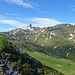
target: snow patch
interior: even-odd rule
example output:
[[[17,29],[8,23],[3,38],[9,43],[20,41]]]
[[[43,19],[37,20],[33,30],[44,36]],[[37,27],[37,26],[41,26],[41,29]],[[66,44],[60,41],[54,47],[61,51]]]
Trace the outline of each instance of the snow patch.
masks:
[[[66,25],[69,26],[71,25]]]
[[[27,37],[24,38],[27,39]]]
[[[75,34],[75,31],[74,32]]]
[[[48,40],[48,38],[45,39]]]
[[[69,51],[66,56],[67,58],[69,54]]]
[[[74,35],[72,34],[70,34],[70,38],[67,39],[73,39]]]
[[[38,36],[39,35],[36,35],[34,40],[36,41]]]
[[[20,29],[15,30],[18,32],[19,30]]]
[[[69,37],[71,38],[67,38],[69,39],[73,39],[73,37]]]
[[[52,36],[55,36],[55,33],[51,32],[50,34],[50,38],[51,40]]]
[[[55,36],[55,33],[51,32],[50,36],[51,34],[51,36]]]
[[[12,34],[12,32],[8,33],[11,34]]]
[[[44,35],[41,36],[44,37]]]
[[[69,48],[70,50],[72,49],[70,48]]]
[[[40,45],[43,46],[43,45],[44,44]]]
[[[35,42],[37,39],[37,37],[35,37]]]
[[[13,34],[14,35],[17,33],[14,31]]]
[[[46,31],[44,30],[40,31],[42,32]]]
[[[20,29],[27,30],[34,31],[34,29],[30,26],[25,26]]]
[[[50,40],[52,38],[50,34]]]
[[[68,32],[63,32],[66,34]]]
[[[61,30],[56,30],[59,31]]]
[[[53,47],[56,48],[57,48],[57,46]]]
[[[74,35],[72,34],[69,35],[72,37],[74,37]]]

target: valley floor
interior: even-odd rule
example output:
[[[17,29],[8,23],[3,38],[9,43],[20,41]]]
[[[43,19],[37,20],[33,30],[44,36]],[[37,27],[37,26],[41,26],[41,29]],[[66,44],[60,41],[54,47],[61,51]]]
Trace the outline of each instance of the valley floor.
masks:
[[[67,75],[75,75],[75,62],[67,59],[61,59],[50,56],[46,55],[42,53],[37,52],[33,52],[26,50],[27,53],[31,56],[37,59],[44,64],[57,70]]]
[[[12,42],[23,49],[25,51],[26,51],[27,54],[38,60],[42,63],[46,65],[47,66],[51,67],[56,70],[60,71],[60,72],[65,74],[66,75],[75,75],[75,61],[70,60],[66,59],[62,59],[50,56],[43,53],[33,51],[29,51],[29,50],[25,48],[25,45],[23,48],[22,43],[17,42],[19,41],[15,41],[9,40]]]

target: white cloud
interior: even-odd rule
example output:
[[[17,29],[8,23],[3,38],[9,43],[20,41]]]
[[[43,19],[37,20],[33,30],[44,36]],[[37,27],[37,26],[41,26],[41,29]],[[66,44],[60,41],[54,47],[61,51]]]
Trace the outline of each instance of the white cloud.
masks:
[[[22,27],[26,25],[27,24],[24,24],[16,20],[4,19],[2,19],[1,21],[0,19],[0,23],[6,24],[16,27]]]
[[[49,27],[53,26],[57,24],[61,24],[62,22],[52,19],[48,18],[21,18],[21,20],[19,19],[15,19],[17,18],[13,19],[7,18],[5,16],[1,16],[0,20],[0,24],[1,24],[7,25],[7,28],[4,27],[0,28],[0,32],[2,29],[3,31],[6,30],[7,31],[12,29],[15,28],[19,28],[25,26],[27,26],[30,22],[33,26],[38,27]],[[10,29],[9,27],[10,25]],[[1,26],[0,25],[0,27],[1,27]],[[12,27],[13,25],[13,28]]]
[[[69,7],[72,9],[70,10],[75,11],[75,5],[73,5]]]
[[[44,27],[53,26],[57,24],[61,24],[62,22],[52,19],[48,18],[30,18],[28,19],[24,19],[24,23],[20,22],[22,21],[17,20],[5,19],[0,19],[0,23],[6,24],[12,26],[16,27],[17,28],[21,27],[29,25],[27,24],[30,23],[34,26],[40,27]],[[22,20],[22,19],[21,18],[21,20]],[[26,23],[25,24],[25,22],[26,22]]]
[[[38,4],[37,6],[37,3],[35,3],[31,2],[33,3],[22,0],[4,0],[7,2],[11,4],[19,5],[24,7],[31,8],[37,8]]]
[[[4,24],[5,26],[0,26],[0,32],[4,32],[12,30],[16,28],[20,28],[21,27],[26,26],[28,25],[17,20],[5,19],[0,19],[0,24]],[[7,27],[4,27],[6,26],[7,24]],[[10,25],[10,29],[9,27]],[[12,28],[12,26],[13,26],[13,27]]]
[[[48,18],[32,18],[30,19],[26,19],[31,22],[33,22],[31,23],[35,26],[44,27],[53,26],[57,24],[61,24],[62,22],[52,19]]]

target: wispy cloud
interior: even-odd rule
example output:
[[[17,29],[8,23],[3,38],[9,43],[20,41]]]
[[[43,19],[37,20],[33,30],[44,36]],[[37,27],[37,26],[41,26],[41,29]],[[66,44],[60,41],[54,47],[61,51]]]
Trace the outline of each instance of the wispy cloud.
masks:
[[[16,20],[5,19],[1,19],[3,20],[0,20],[0,23],[6,24],[16,27],[22,27],[28,24],[23,24],[23,23]]]
[[[1,24],[0,28],[0,32],[2,32],[9,31],[13,29],[18,28],[25,26],[26,26],[28,25],[17,20],[12,20],[14,19],[10,20],[12,19],[0,19],[0,24]],[[2,25],[3,23],[3,27]]]
[[[13,4],[21,6],[28,8],[37,8],[38,4],[33,2],[29,2],[22,0],[4,0],[7,2],[11,4]]]
[[[70,10],[75,11],[75,5],[73,5],[69,7],[72,9]]]
[[[13,19],[9,18],[5,17],[7,16],[0,15],[0,23],[6,24],[16,27],[22,27],[28,25],[28,23],[32,23],[34,27],[35,26],[42,27],[54,26],[54,25],[62,23],[63,22],[58,21],[54,19],[48,18],[42,18],[38,17],[30,18],[24,18],[18,17]]]
[[[61,24],[62,22],[52,19],[48,18],[31,18],[26,20],[31,21],[29,22],[33,23],[34,26],[44,27],[53,26],[57,24]]]
[[[7,31],[13,29],[13,28],[20,28],[20,27],[27,26],[30,22],[32,25],[36,27],[50,27],[56,25],[56,24],[61,24],[63,22],[57,21],[58,20],[50,19],[50,18],[38,18],[38,17],[35,17],[35,18],[22,18],[20,17],[21,19],[16,19],[15,17],[14,19],[11,19],[1,15],[0,15],[0,24],[2,25],[3,24],[3,25],[7,25],[7,28],[4,26],[4,27],[2,27],[0,26],[0,32],[1,30],[7,30]],[[10,25],[10,28],[9,28]],[[17,18],[18,18],[18,17]],[[13,28],[12,27],[13,27]]]
[[[4,19],[5,17],[2,15],[0,15],[0,19]]]

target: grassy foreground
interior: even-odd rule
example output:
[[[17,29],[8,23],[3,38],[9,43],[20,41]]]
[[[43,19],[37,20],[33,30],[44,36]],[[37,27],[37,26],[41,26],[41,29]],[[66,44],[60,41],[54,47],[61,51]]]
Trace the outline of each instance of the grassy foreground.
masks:
[[[44,64],[53,68],[67,75],[75,75],[75,62],[74,62],[70,60],[65,59],[61,59],[50,56],[43,54],[44,53],[34,52],[28,51],[26,50],[27,53],[31,56],[37,59]]]

